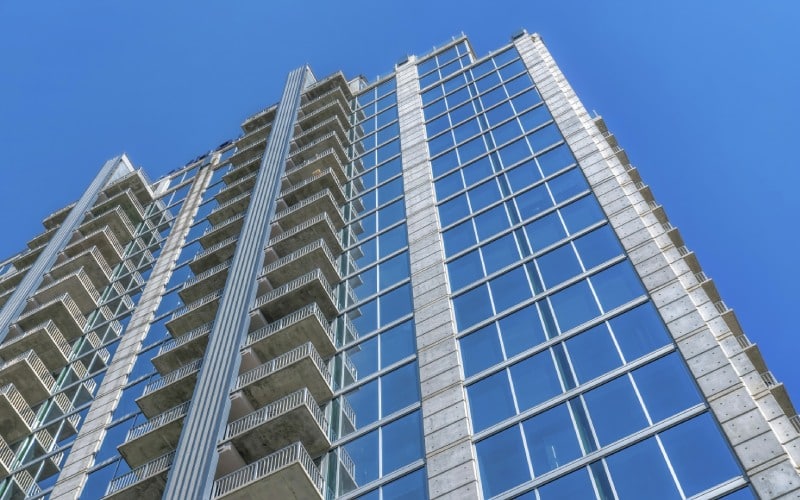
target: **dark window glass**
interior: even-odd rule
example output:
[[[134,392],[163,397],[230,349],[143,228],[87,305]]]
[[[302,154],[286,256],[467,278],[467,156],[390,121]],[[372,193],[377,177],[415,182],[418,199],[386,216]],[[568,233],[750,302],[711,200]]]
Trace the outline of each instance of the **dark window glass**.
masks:
[[[559,326],[562,333],[575,327],[591,319],[599,314],[599,310],[589,287],[586,281],[580,281],[550,296],[549,300],[554,312]]]
[[[495,324],[491,324],[472,333],[460,339],[460,346],[465,377],[471,376],[503,360],[503,356]]]
[[[701,399],[691,377],[677,354],[673,353],[650,363],[633,372],[633,376],[650,417],[653,422],[658,422],[692,406],[701,403]],[[665,390],[664,383],[667,379],[670,383],[669,390]]]
[[[515,414],[515,409],[506,371],[501,371],[483,379],[467,387],[467,392],[469,399],[472,424],[474,431],[478,432]]]
[[[580,469],[556,480],[546,484],[538,489],[539,497],[540,500],[593,499],[595,495],[592,485],[591,479],[586,469]]]
[[[574,371],[580,383],[588,381],[621,365],[622,362],[607,328],[606,324],[601,324],[566,341],[566,347],[569,353]]]
[[[648,424],[636,394],[627,376],[621,376],[588,392],[583,395],[600,445],[605,446],[647,426]]]
[[[476,450],[478,457],[482,489],[485,497],[491,497],[531,479],[519,429],[515,426],[494,435],[477,443]]]
[[[582,453],[567,405],[563,404],[523,422],[523,428],[526,436],[535,475],[540,475],[563,465],[581,456]]]
[[[640,282],[632,266],[628,261],[624,261],[594,275],[590,278],[596,292],[601,305],[604,310],[608,311],[642,295],[644,291]]]
[[[609,225],[605,225],[574,240],[574,244],[577,249],[584,267],[588,270],[621,254],[622,248],[613,231]]]
[[[546,340],[545,334],[540,320],[536,305],[532,304],[499,320],[499,324],[507,356],[511,357],[529,348],[539,344]]]
[[[656,440],[652,438],[624,449],[608,458],[607,462],[617,494],[621,500],[649,499],[668,500],[681,498],[658,446]]]
[[[670,342],[670,337],[663,324],[658,314],[650,302],[648,302],[611,319],[609,323],[626,360],[631,361]]]
[[[453,299],[453,303],[455,311],[456,320],[459,330],[463,330],[493,315],[487,287],[483,284]]]
[[[509,367],[513,382],[518,405],[521,411],[531,408],[561,393],[562,387],[549,350],[546,350]]]

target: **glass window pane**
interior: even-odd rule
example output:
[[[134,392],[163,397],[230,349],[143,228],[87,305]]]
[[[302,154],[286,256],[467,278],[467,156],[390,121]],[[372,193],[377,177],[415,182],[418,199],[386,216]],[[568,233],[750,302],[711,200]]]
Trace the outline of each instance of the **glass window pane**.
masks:
[[[592,283],[596,292],[601,305],[604,311],[608,311],[642,295],[644,291],[640,281],[629,261],[624,261],[590,277]]]
[[[600,445],[605,446],[649,425],[628,376],[621,376],[584,394],[583,398],[586,403]]]
[[[493,279],[489,282],[495,306],[495,311],[500,312],[533,296],[523,267],[518,267]]]
[[[534,252],[537,252],[564,238],[566,234],[563,224],[557,212],[553,212],[530,223],[525,226],[525,232]]]
[[[505,146],[498,150],[498,153],[502,161],[505,168],[507,168],[531,155],[530,150],[525,139],[522,138]]]
[[[410,277],[409,259],[407,253],[404,252],[396,256],[379,264],[380,277],[379,280],[379,285],[380,291],[392,285]]]
[[[561,393],[562,387],[549,350],[546,350],[511,366],[510,370],[518,405],[521,411],[531,408]]]
[[[594,499],[595,495],[591,480],[587,470],[584,468],[571,473],[556,480],[546,484],[538,489],[539,496],[539,500],[557,500],[580,499]]]
[[[583,175],[578,168],[573,168],[547,182],[555,200],[559,203],[587,190],[589,186]]]
[[[519,260],[520,256],[519,250],[513,235],[507,234],[482,246],[481,251],[486,268],[486,273],[490,274],[511,264]]]
[[[603,213],[594,197],[589,195],[561,208],[560,211],[563,217],[569,232],[573,234],[594,223],[604,219]]]
[[[622,254],[622,248],[613,231],[609,225],[605,225],[574,240],[574,242],[584,266],[587,270]]]
[[[521,219],[524,220],[537,215],[543,211],[553,206],[553,202],[548,191],[546,186],[543,184],[517,195],[515,199]]]
[[[551,116],[545,105],[540,105],[520,115],[520,120],[525,131],[527,132],[535,129],[547,122],[551,120]]]
[[[544,342],[546,338],[539,316],[536,304],[532,304],[499,320],[499,324],[503,341],[507,356],[511,357],[529,348]]]
[[[420,400],[419,389],[419,385],[417,373],[417,362],[412,362],[392,371],[381,377],[381,416],[385,417]]]
[[[473,188],[469,192],[469,198],[472,209],[473,212],[478,211],[500,200],[502,196],[496,180],[492,179]]]
[[[507,373],[503,370],[479,381],[467,387],[473,430],[478,432],[515,414],[515,410]]]
[[[666,330],[660,317],[650,302],[648,302],[611,319],[609,323],[626,360],[631,361],[670,342],[670,335]]]
[[[383,486],[382,491],[382,500],[407,500],[427,498],[427,476],[424,468],[407,474]]]
[[[354,464],[355,476],[356,485],[362,485],[379,478],[379,441],[378,430],[375,430],[344,445],[345,450],[352,460]]]
[[[483,284],[453,299],[453,304],[455,312],[456,320],[459,330],[463,330],[493,315],[487,286]]]
[[[463,183],[460,170],[439,179],[435,184],[437,199],[441,200],[463,189]]]
[[[556,248],[537,258],[537,264],[543,280],[546,287],[550,288],[571,278],[580,274],[582,269],[570,242]]]
[[[412,302],[410,285],[406,284],[391,291],[380,297],[381,326],[385,326],[395,320],[412,312],[413,309]]]
[[[465,377],[469,377],[503,360],[503,356],[495,323],[474,332],[467,336],[461,338],[459,342],[464,372]]]
[[[537,155],[537,160],[545,176],[550,175],[576,162],[571,152],[566,144],[561,145],[538,156]]]
[[[512,190],[515,192],[519,191],[529,186],[542,178],[542,176],[534,160],[530,160],[519,165],[507,171],[507,177]]]
[[[344,395],[345,398],[353,410],[356,416],[354,423],[360,428],[378,420],[378,380],[373,380]]]
[[[528,136],[531,146],[536,153],[543,150],[562,139],[560,132],[555,124],[550,124]]]
[[[500,204],[478,215],[474,219],[476,228],[480,240],[486,239],[510,227],[510,225],[504,205]]]
[[[482,487],[484,496],[488,498],[496,495],[515,486],[531,479],[519,429],[515,426],[476,443],[476,447]]]
[[[477,238],[476,238],[472,220],[468,220],[448,230],[443,233],[443,240],[446,254],[449,256],[454,254],[477,243]]]
[[[634,371],[633,376],[649,414],[653,422],[658,422],[677,413],[702,402],[693,380],[677,354],[673,353],[667,356],[652,362]],[[665,379],[669,381],[669,390],[665,390],[664,383]]]
[[[413,320],[409,320],[381,333],[380,337],[381,347],[381,367],[386,367],[415,353],[416,352],[415,343],[414,325]]]
[[[487,157],[484,157],[464,167],[462,170],[466,186],[468,187],[492,175],[493,171],[491,160]]]
[[[523,428],[526,436],[534,471],[534,475],[537,476],[561,466],[581,456],[582,454],[570,413],[565,403],[523,422]]]
[[[563,290],[556,293],[549,297],[549,300],[554,312],[561,332],[565,332],[591,319],[599,314],[599,310],[589,287],[586,281],[581,281]]]
[[[449,278],[451,291],[456,291],[470,284],[484,276],[480,255],[478,250],[474,250],[447,264]]]
[[[572,363],[573,369],[580,383],[586,382],[615,368],[621,366],[622,362],[607,328],[606,324],[601,324],[566,341],[566,346]]]
[[[661,433],[660,438],[686,496],[691,496],[741,474],[724,439],[709,412],[699,416]]]
[[[617,494],[621,500],[655,499],[660,500],[681,499],[663,456],[654,438],[652,438],[624,449],[608,458],[607,462]]]

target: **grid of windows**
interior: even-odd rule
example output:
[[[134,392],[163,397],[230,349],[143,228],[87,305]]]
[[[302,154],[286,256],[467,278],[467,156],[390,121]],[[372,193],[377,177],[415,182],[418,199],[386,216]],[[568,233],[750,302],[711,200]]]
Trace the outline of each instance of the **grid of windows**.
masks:
[[[510,48],[440,82],[432,80],[421,92],[447,268],[482,488],[487,498],[512,490],[533,498],[686,498],[741,474],[666,331],[565,142],[515,50]],[[719,455],[720,465],[714,474],[699,476],[690,467],[679,470],[671,464],[700,433],[707,437],[706,459]],[[622,465],[638,459],[660,473],[658,485],[641,480],[645,469]],[[672,390],[665,394],[657,381],[669,378]]]

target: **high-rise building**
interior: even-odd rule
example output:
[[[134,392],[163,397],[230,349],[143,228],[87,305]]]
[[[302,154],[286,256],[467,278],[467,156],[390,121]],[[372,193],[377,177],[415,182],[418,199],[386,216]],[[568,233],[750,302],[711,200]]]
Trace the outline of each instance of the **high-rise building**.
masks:
[[[508,45],[479,58],[462,36],[426,55],[408,58],[374,83],[338,73],[318,80],[307,66],[289,73],[280,101],[244,121],[242,134],[153,182],[124,155],[108,161],[76,202],[48,216],[27,250],[0,262],[0,498],[158,498],[455,498],[600,499],[800,497],[800,422],[783,386],[775,381],[719,294],[599,116],[590,116],[576,97],[538,36],[521,32]]]

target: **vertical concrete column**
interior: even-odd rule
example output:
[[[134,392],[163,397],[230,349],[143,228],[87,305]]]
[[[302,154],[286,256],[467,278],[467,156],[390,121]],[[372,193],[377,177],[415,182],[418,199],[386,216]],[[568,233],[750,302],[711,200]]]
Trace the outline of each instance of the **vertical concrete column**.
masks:
[[[122,168],[129,172],[135,170],[125,154],[106,161],[87,189],[71,210],[66,218],[52,237],[7,301],[0,310],[0,342],[3,342],[9,333],[9,329],[23,311],[28,299],[42,282],[44,275],[53,265],[59,253],[65,248],[73,233],[83,221],[85,213],[93,206],[98,196],[104,187],[117,177],[115,176]]]
[[[197,174],[163,247],[122,338],[100,386],[51,495],[51,499],[78,499],[87,478],[87,471],[94,463],[94,457],[99,448],[106,433],[106,426],[111,422],[112,416],[148,331],[180,253],[181,249],[202,199],[202,194],[212,174],[211,168],[206,168]]]
[[[476,460],[472,443],[464,387],[446,278],[443,247],[435,204],[431,170],[426,142],[423,112],[416,66],[412,60],[398,67],[396,75],[398,108],[412,284],[422,400],[423,422],[429,493],[431,498],[467,499],[480,497],[478,484]]]
[[[270,236],[270,222],[274,215],[281,179],[284,172],[303,89],[312,75],[305,66],[294,70],[288,75],[287,81],[266,146],[230,268],[218,311],[209,336],[209,340],[176,452],[174,462],[168,476],[164,497],[170,499],[210,498],[218,458],[217,445],[226,425],[230,403],[229,392],[241,362],[241,345],[249,325],[249,312],[254,300],[257,286],[257,277],[264,260],[264,248]]]
[[[716,419],[721,425],[755,491],[763,498],[789,497],[796,498],[800,495],[800,480],[796,467],[800,453],[800,437],[764,384],[754,365],[744,352],[714,304],[719,298],[711,298],[669,236],[674,229],[660,221],[632,178],[623,152],[611,146],[581,103],[538,36],[524,34],[513,41],[531,76],[584,173],[624,248],[678,347]]]

